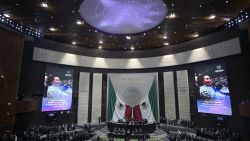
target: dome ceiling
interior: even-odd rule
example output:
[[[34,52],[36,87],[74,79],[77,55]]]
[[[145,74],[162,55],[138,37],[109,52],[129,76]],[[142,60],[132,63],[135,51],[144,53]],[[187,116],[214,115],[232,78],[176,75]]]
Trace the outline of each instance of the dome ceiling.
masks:
[[[164,21],[167,14],[167,8],[165,3],[161,0],[104,0],[84,0],[80,7],[80,13],[84,20],[84,21],[101,31],[112,34],[116,34],[125,35],[134,34],[138,33],[145,32],[155,27]]]

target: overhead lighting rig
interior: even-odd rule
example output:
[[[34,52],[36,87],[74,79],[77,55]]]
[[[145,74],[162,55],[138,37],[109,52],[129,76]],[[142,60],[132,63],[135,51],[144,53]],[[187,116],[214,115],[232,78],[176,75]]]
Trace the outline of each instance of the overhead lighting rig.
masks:
[[[225,28],[228,29],[238,26],[239,24],[245,21],[250,19],[249,15],[250,17],[250,10],[246,10],[248,11],[241,11],[239,16],[236,17],[232,19],[225,24]]]
[[[27,35],[30,36],[32,36],[36,38],[41,38],[45,35],[44,34],[38,31],[23,25],[5,16],[3,15],[5,14],[0,14],[0,24],[4,25],[14,30]]]

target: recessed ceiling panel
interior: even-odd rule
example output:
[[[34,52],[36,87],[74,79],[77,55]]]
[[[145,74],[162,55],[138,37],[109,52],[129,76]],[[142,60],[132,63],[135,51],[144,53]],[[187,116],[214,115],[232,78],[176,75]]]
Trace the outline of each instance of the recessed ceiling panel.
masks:
[[[167,14],[167,7],[165,3],[161,0],[84,0],[80,7],[80,12],[85,22],[99,30],[109,33],[114,34],[133,34],[143,32],[151,29],[155,27],[161,23],[165,18]]]

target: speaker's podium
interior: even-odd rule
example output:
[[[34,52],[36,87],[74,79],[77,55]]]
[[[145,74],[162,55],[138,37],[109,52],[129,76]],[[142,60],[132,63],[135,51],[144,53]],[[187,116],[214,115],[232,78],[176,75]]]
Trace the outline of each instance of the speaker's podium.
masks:
[[[107,122],[107,127],[109,131],[108,136],[108,138],[112,140],[112,139],[117,138],[125,139],[125,141],[132,139],[145,140],[150,138],[150,136],[149,134],[154,132],[156,129],[156,123],[148,123],[146,122],[148,121],[144,120],[140,122],[134,121],[127,121],[111,122]]]

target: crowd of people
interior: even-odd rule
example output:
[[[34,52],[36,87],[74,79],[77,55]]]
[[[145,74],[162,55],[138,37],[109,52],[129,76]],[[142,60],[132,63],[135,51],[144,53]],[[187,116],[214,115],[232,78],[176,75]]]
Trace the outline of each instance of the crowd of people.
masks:
[[[118,123],[120,123],[130,125],[136,125],[147,124],[148,122],[148,120],[147,119],[143,119],[140,121],[134,120],[124,119],[126,120],[120,119],[119,118]]]
[[[179,133],[173,134],[169,134],[168,139],[170,141],[209,141],[209,139],[204,138],[194,135],[191,134],[178,132]]]
[[[107,125],[109,131],[108,134],[108,138],[112,140],[112,139],[117,138],[121,138],[126,140],[133,139],[140,139],[144,140],[150,138],[149,134],[155,131],[156,127],[156,123],[147,123],[149,122],[145,119],[142,120],[142,121],[126,120],[118,120],[118,122],[117,123],[113,122],[108,122]]]
[[[184,141],[182,140],[189,141],[212,141],[210,140],[217,141],[241,141],[241,139],[240,135],[228,129],[224,129],[206,128],[195,128],[196,133],[182,132],[180,130],[176,131],[170,131],[170,129],[168,128],[162,128],[167,134],[168,132],[168,140],[171,141]]]
[[[142,139],[144,140],[150,138],[150,136],[144,131],[140,128],[136,128],[131,130],[130,129],[120,128],[114,128],[114,130],[109,133],[108,134],[109,139],[112,140],[117,137],[120,138],[125,138],[123,139],[127,140],[131,138],[136,139]]]
[[[192,121],[185,120],[181,119],[177,120],[173,119],[169,119],[161,118],[161,123],[164,123],[171,126],[180,126],[190,128],[192,128],[194,124],[193,123]]]
[[[90,124],[86,124],[82,126],[77,126],[73,124],[64,124],[62,125],[45,126],[43,125],[37,126],[33,126],[25,131],[14,134],[11,139],[14,141],[69,141],[88,140],[92,138],[95,134],[95,130]],[[186,131],[179,130],[175,131],[170,128],[160,128],[168,134],[167,139],[170,141],[211,141],[209,140],[218,141],[241,141],[240,135],[228,129],[203,128],[196,128],[189,126],[192,122],[183,120],[169,120],[166,125],[168,126],[172,126],[184,128],[192,129],[197,132],[193,133]],[[124,138],[122,137],[128,138],[135,137],[139,139],[146,139],[150,137],[149,135],[140,128],[129,129],[117,126],[113,130],[108,133],[109,139],[113,140],[113,138],[117,137]]]
[[[197,133],[197,136],[206,137],[206,138],[210,138],[217,141],[241,141],[240,135],[237,133],[231,131],[231,130],[223,128],[223,129],[206,128],[198,128],[196,129]]]
[[[129,129],[127,130],[123,128],[116,128],[116,126],[112,132],[114,134],[124,134],[122,135],[129,134],[143,134],[143,130],[140,128],[135,128],[135,129],[130,131]]]
[[[208,140],[219,141],[241,141],[241,138],[239,134],[232,131],[228,129],[222,128],[224,129],[208,128],[196,128],[193,126],[193,122],[184,120],[169,120],[162,118],[163,123],[164,123],[168,126],[162,126],[162,128],[161,129],[165,131],[169,135],[168,138],[170,141],[177,141],[181,140],[190,141],[204,141]],[[195,132],[189,133],[188,131],[190,130],[180,130],[184,128],[187,129],[193,129],[191,130]],[[176,127],[176,131],[172,128],[166,128],[169,127],[174,127],[172,126]],[[177,128],[178,126],[179,128],[179,129]]]
[[[86,124],[83,126],[76,126],[73,124],[62,124],[64,125],[45,126],[44,125],[38,126],[34,126],[25,131],[21,133],[17,133],[16,135],[12,136],[12,140],[25,141],[70,141],[87,140],[91,138],[95,134],[95,130],[94,129],[90,124]]]

